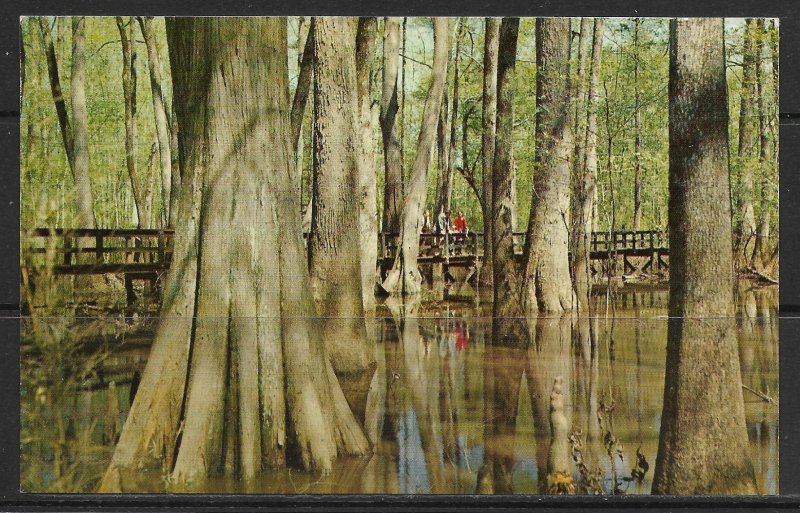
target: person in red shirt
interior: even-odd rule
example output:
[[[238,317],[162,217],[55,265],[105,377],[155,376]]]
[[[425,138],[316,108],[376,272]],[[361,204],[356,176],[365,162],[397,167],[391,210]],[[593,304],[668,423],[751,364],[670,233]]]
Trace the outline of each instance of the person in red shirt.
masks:
[[[456,232],[461,233],[467,233],[467,224],[464,215],[463,211],[460,211],[457,216],[454,222]]]

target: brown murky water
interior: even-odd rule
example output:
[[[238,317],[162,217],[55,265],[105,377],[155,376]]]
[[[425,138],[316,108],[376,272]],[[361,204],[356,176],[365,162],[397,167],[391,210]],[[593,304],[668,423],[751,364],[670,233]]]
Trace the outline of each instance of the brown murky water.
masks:
[[[564,380],[565,413],[572,430],[583,441],[579,452],[589,469],[596,469],[602,491],[635,494],[649,494],[656,459],[661,411],[667,331],[666,290],[641,288],[617,294],[612,306],[603,295],[595,298],[595,309],[602,316],[591,321],[566,317],[522,320],[518,338],[506,338],[501,345],[491,344],[492,320],[484,309],[466,303],[442,302],[420,308],[412,305],[381,305],[378,319],[371,328],[376,338],[378,368],[367,390],[350,391],[375,447],[372,457],[340,459],[331,475],[319,476],[293,470],[270,471],[247,485],[230,479],[213,479],[200,488],[171,491],[271,493],[434,493],[465,494],[482,492],[535,494],[546,492],[545,471],[549,442],[549,395],[556,376]],[[778,493],[778,405],[764,400],[764,396],[778,400],[778,331],[776,287],[740,291],[736,322],[741,360],[750,451],[761,493]],[[22,463],[23,487],[27,492],[53,488],[55,482],[67,482],[53,473],[54,445],[41,438],[55,422],[51,401],[60,401],[60,410],[73,419],[69,436],[85,438],[85,454],[81,454],[76,472],[83,477],[82,486],[90,486],[106,463],[112,449],[102,443],[109,391],[95,384],[100,377],[92,373],[82,385],[99,389],[58,398],[44,397],[39,386],[23,387],[23,459]],[[129,380],[134,368],[143,368],[148,349],[133,338],[114,346],[103,362],[103,381],[117,380],[116,392],[123,421],[129,407]],[[125,491],[166,491],[163,476],[144,474],[128,478]],[[650,466],[641,482],[631,475],[639,452]],[[613,458],[609,456],[604,440],[607,430],[619,441]],[[582,478],[574,471],[580,492]]]

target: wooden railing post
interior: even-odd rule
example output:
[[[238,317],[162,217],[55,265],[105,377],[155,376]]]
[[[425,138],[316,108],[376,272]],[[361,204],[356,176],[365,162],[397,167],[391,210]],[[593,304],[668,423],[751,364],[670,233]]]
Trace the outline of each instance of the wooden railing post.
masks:
[[[102,264],[103,260],[104,236],[99,234],[95,236],[95,251],[96,261],[97,265]]]
[[[72,238],[66,234],[64,237],[64,250],[63,265],[70,265],[72,258],[72,253],[71,249],[72,245]]]

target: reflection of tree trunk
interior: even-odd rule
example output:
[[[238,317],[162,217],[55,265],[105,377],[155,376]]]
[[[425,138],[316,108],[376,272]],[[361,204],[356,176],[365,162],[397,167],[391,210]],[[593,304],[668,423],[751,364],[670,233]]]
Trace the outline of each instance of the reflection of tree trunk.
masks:
[[[572,292],[568,256],[568,233],[570,164],[573,148],[569,101],[570,20],[566,18],[536,18],[537,77],[536,150],[533,194],[536,199],[532,203],[523,259],[525,270],[524,281],[526,301],[529,308],[537,307],[540,312],[559,313],[572,308]]]
[[[174,254],[165,289],[162,316],[144,375],[117,447],[101,486],[101,491],[122,491],[125,473],[160,460],[175,483],[201,482],[210,474],[235,468],[242,478],[253,478],[264,465],[282,465],[287,458],[307,469],[330,471],[337,455],[365,453],[369,444],[346,402],[329,362],[322,332],[314,321],[317,315],[303,251],[297,198],[283,193],[292,187],[289,173],[292,163],[289,127],[288,75],[285,18],[258,19],[198,17],[166,20],[181,141],[181,168],[186,173],[181,202]],[[231,224],[252,226],[252,231],[230,230]],[[189,58],[202,52],[203,60]]]
[[[403,223],[401,228],[399,245],[393,266],[382,286],[390,294],[412,295],[420,292],[422,279],[417,263],[419,251],[419,236],[428,182],[429,169],[436,138],[436,124],[441,106],[446,79],[450,37],[449,22],[447,18],[434,18],[434,59],[431,84],[425,103],[416,156],[403,208]]]
[[[718,18],[672,20],[670,27],[670,197],[669,204],[670,260],[670,284],[669,319],[665,388],[660,439],[653,486],[655,494],[747,494],[756,492],[753,468],[747,450],[748,446],[738,353],[736,345],[732,278],[731,223],[729,215],[728,122],[723,20]]]
[[[370,366],[374,357],[366,333],[361,281],[352,278],[361,275],[360,241],[356,235],[360,232],[359,202],[353,193],[359,186],[359,135],[356,129],[358,104],[356,86],[355,19],[342,17],[317,17],[314,22],[315,38],[314,103],[314,175],[312,221],[308,242],[309,265],[313,293],[321,315],[324,330],[329,334],[327,345],[336,372],[360,373]]]
[[[497,322],[522,315],[520,300],[520,286],[512,236],[513,230],[513,212],[514,208],[513,195],[513,152],[514,84],[519,18],[503,18],[498,31],[498,46],[499,50],[497,78],[496,121],[496,134],[491,176],[492,245],[493,295],[493,317],[498,321],[492,324],[494,343],[500,343],[499,337],[518,337],[520,343],[524,343],[520,334],[527,331],[523,329],[512,331],[505,326],[499,326]]]
[[[384,152],[384,167],[385,171],[384,190],[383,231],[390,232],[400,232],[400,217],[402,209],[403,189],[403,168],[401,148],[397,133],[398,93],[398,69],[400,49],[400,18],[392,17],[386,17],[384,23],[383,60],[383,78],[382,93],[380,105],[380,120]]]
[[[120,35],[123,65],[122,72],[122,80],[125,111],[125,138],[126,160],[128,174],[131,184],[135,208],[137,216],[137,224],[139,228],[150,228],[150,214],[148,210],[144,191],[138,175],[136,154],[137,134],[136,112],[137,114],[136,86],[137,78],[135,66],[136,59],[135,42],[132,19],[128,18],[127,23],[123,18],[118,16],[116,22]]]
[[[482,183],[483,197],[484,257],[483,263],[484,269],[482,275],[487,277],[491,285],[493,277],[492,248],[493,205],[492,183],[493,177],[493,163],[495,147],[497,100],[497,86],[498,50],[500,18],[487,17],[485,20],[483,72],[482,115]],[[516,55],[516,46],[513,51]]]
[[[506,494],[513,493],[512,480],[512,473],[515,462],[515,452],[514,441],[519,400],[520,385],[526,362],[525,349],[521,347],[505,346],[495,341],[485,346],[483,359],[484,387],[484,461],[478,472],[476,494]]]
[[[359,17],[356,39],[356,84],[358,92],[358,129],[357,133],[359,153],[358,158],[358,174],[359,188],[358,199],[362,294],[365,314],[372,315],[375,311],[375,295],[378,236],[377,213],[377,189],[372,122],[371,97],[371,71],[376,47],[377,19],[373,17]]]

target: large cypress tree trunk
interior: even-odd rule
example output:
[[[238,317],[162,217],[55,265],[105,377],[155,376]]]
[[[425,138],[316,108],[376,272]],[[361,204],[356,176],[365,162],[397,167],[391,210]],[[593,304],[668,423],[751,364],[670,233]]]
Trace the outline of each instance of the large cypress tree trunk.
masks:
[[[358,94],[358,134],[359,150],[358,162],[359,176],[359,203],[362,294],[365,314],[375,314],[375,290],[377,279],[377,252],[378,236],[377,213],[377,187],[374,152],[375,148],[372,125],[371,93],[371,72],[376,48],[377,18],[371,17],[360,17],[358,21],[356,41],[356,78]]]
[[[401,147],[398,135],[397,121],[398,107],[398,75],[400,48],[400,18],[392,17],[386,17],[384,23],[382,91],[380,105],[380,120],[384,154],[384,168],[385,172],[383,213],[382,231],[395,233],[400,231],[400,221],[404,194],[403,185],[403,168]]]
[[[436,139],[436,125],[442,103],[446,79],[449,50],[449,43],[450,32],[448,19],[436,17],[434,21],[434,58],[431,84],[425,101],[415,160],[413,166],[408,190],[403,205],[403,214],[399,245],[392,269],[382,284],[385,291],[391,294],[412,295],[420,291],[422,278],[417,265],[419,250],[419,237],[427,189],[430,166]]]
[[[299,204],[293,192],[285,18],[196,17],[166,20],[181,144],[180,159],[184,175],[174,256],[166,285],[162,315],[145,372],[112,460],[101,485],[101,491],[123,491],[125,474],[158,462],[177,484],[219,473],[251,478],[264,466],[283,464],[287,459],[305,468],[329,471],[337,454],[363,454],[369,445],[335,378],[317,319],[301,238]]]
[[[364,371],[373,361],[373,351],[369,349],[364,318],[364,307],[361,280],[352,278],[362,276],[360,233],[362,229],[360,211],[362,202],[354,192],[360,189],[360,161],[361,156],[359,106],[356,79],[356,19],[351,17],[317,17],[314,22],[314,68],[314,176],[312,218],[308,247],[312,289],[321,315],[332,363],[337,372],[354,373]]]
[[[160,159],[162,191],[162,226],[174,226],[175,220],[175,214],[173,210],[176,202],[173,198],[173,190],[179,185],[180,177],[177,170],[172,170],[172,160],[169,127],[163,92],[160,61],[153,26],[153,17],[138,17],[141,30],[147,51],[148,65],[157,139]]]
[[[116,17],[116,22],[120,35],[123,65],[122,74],[122,81],[125,109],[125,136],[126,164],[131,185],[137,218],[137,227],[142,228],[150,228],[150,214],[147,199],[138,175],[136,153],[137,136],[136,115],[137,110],[136,97],[135,46],[131,44],[133,40],[132,25],[132,19],[128,18],[127,22],[121,17]]]
[[[737,205],[740,218],[737,225],[736,267],[744,267],[750,264],[752,257],[756,233],[756,224],[753,206],[753,175],[751,154],[753,150],[755,137],[754,131],[752,98],[755,94],[755,63],[754,46],[755,20],[747,18],[745,28],[742,55],[742,78],[740,94],[739,127],[737,156],[739,167],[739,178],[737,196]]]
[[[482,111],[482,170],[483,210],[484,252],[482,276],[486,276],[491,286],[493,278],[493,243],[492,229],[493,221],[493,199],[492,189],[496,126],[497,96],[498,37],[500,24],[500,18],[487,17],[485,20],[484,41]]]
[[[724,42],[724,20],[720,18],[672,19],[670,27],[669,134],[670,161],[669,188],[670,276],[669,320],[665,388],[660,439],[652,492],[658,494],[726,495],[756,493],[754,473],[749,455],[734,316],[733,275],[728,164],[728,121]]]
[[[571,309],[573,304],[568,255],[568,239],[570,164],[574,151],[570,117],[569,86],[570,33],[569,18],[536,18],[537,91],[535,172],[533,182],[533,196],[523,259],[525,267],[525,295],[529,308],[536,306],[540,312],[556,313]]]

